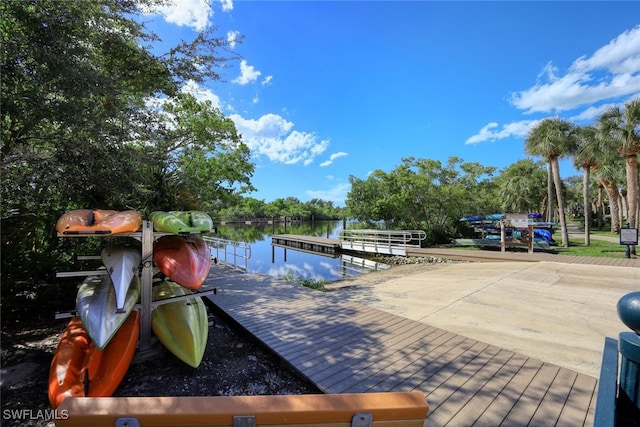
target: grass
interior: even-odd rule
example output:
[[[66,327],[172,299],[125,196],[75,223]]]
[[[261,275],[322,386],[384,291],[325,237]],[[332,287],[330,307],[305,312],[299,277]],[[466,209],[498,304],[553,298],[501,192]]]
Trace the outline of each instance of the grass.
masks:
[[[560,255],[583,256],[601,257],[622,258],[625,258],[626,246],[616,243],[599,240],[591,238],[589,246],[584,246],[584,238],[569,238],[569,248],[564,248],[559,246],[554,250]]]

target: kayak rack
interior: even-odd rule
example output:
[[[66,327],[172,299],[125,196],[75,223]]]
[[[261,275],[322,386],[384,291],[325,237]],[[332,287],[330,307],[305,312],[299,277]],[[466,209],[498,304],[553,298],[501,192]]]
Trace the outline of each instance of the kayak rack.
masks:
[[[107,234],[103,233],[81,233],[69,234],[58,233],[58,237],[98,237],[102,238],[115,237],[131,237],[141,242],[141,256],[140,279],[141,284],[140,295],[140,303],[133,307],[141,313],[140,333],[138,347],[140,353],[148,352],[152,348],[151,334],[152,336],[151,317],[152,310],[161,305],[182,300],[211,295],[218,293],[216,288],[203,291],[196,291],[191,294],[168,298],[156,301],[152,300],[153,275],[155,274],[153,263],[153,254],[154,242],[161,237],[174,234],[165,232],[154,232],[153,223],[143,219],[141,231],[132,233]],[[106,268],[97,270],[58,272],[54,273],[57,278],[82,277],[107,274]],[[61,313],[56,313],[55,318],[60,319],[73,317],[76,313],[75,309]],[[100,256],[87,255],[77,256],[78,260],[100,259]],[[196,233],[180,233],[180,235]]]

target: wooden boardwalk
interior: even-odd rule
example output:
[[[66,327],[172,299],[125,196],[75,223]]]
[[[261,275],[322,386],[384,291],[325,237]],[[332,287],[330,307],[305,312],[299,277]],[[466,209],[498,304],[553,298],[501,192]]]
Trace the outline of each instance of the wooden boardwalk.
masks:
[[[347,301],[333,294],[310,290],[301,286],[258,275],[228,275],[215,267],[206,285],[217,287],[218,293],[209,297],[213,303],[325,393],[408,391],[423,391],[431,407],[425,426],[590,426],[593,422],[597,382],[596,378],[538,360],[360,304]]]

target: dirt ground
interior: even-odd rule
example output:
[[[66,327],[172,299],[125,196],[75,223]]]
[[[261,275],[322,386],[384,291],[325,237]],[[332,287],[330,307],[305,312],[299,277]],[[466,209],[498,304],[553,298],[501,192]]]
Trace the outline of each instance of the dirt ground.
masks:
[[[288,365],[212,307],[208,307],[210,320],[208,343],[201,365],[196,369],[187,365],[157,344],[151,357],[135,358],[114,396],[217,396],[298,394],[322,393],[315,386],[292,370]],[[68,321],[58,320],[46,325],[28,326],[2,325],[1,356],[0,360],[2,368],[1,387],[2,426],[20,426],[49,427],[55,425],[49,420],[51,413],[47,394],[49,367],[60,336]],[[343,287],[370,285],[426,269],[438,268],[439,264],[448,261],[419,259],[390,259],[391,268],[354,277],[329,284],[326,290],[336,292]]]
[[[217,396],[297,394],[321,393],[312,384],[299,376],[282,361],[236,327],[223,316],[214,313],[210,317],[208,344],[201,364],[197,369],[191,368],[156,343],[152,357],[134,361],[114,396]],[[47,427],[55,425],[46,419],[51,417],[50,406],[47,394],[49,368],[59,337],[66,325],[63,320],[49,326],[30,330],[2,330],[2,337],[2,426],[21,426]],[[14,411],[30,410],[17,415]]]

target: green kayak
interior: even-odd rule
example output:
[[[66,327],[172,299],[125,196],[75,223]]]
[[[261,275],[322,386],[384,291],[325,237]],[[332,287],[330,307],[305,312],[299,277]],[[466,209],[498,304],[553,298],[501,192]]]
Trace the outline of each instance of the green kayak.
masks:
[[[150,219],[153,223],[155,231],[179,234],[184,233],[206,233],[211,231],[213,226],[213,222],[211,218],[207,213],[200,211],[156,211],[151,213]]]

